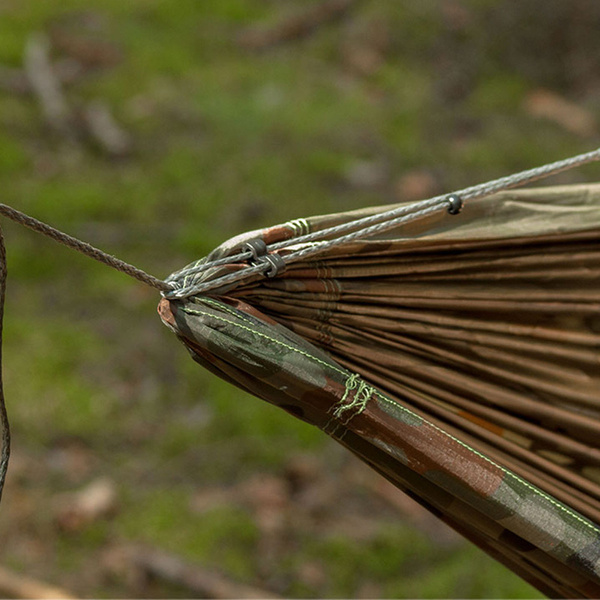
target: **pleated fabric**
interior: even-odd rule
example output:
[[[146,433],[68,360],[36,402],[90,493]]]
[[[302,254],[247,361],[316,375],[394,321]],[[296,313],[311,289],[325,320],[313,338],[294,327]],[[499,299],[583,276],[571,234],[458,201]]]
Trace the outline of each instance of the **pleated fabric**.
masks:
[[[210,296],[160,302],[160,314],[191,351],[193,358],[220,376],[324,430],[476,544],[552,597],[600,597],[600,230],[600,185],[579,185],[505,192],[467,203],[460,215],[433,214],[373,238],[332,247],[313,258],[292,264],[274,279],[256,277],[212,291]],[[249,239],[261,238],[269,245],[392,208],[387,207],[309,218],[238,236],[214,250],[208,261],[237,253]],[[206,282],[244,266],[233,264],[209,268],[202,277]],[[303,247],[297,243],[280,252],[286,254]]]

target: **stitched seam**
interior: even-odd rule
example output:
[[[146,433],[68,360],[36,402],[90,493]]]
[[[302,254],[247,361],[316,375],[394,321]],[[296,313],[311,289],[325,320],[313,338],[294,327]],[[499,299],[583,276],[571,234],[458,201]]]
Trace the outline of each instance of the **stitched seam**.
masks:
[[[410,415],[426,422],[429,426],[474,454],[499,470],[514,480],[524,485],[532,492],[548,501],[557,508],[597,534],[598,530],[594,525],[553,498],[549,495],[530,484],[523,479],[466,444],[434,424],[430,422],[391,399],[385,396],[375,389],[375,395],[382,401],[393,406]],[[305,352],[253,329],[212,314],[183,307],[184,312],[197,315],[207,316],[258,335],[288,349],[349,378],[348,373]]]
[[[280,341],[258,331],[231,321],[213,314],[202,311],[191,309],[187,307],[183,307],[184,312],[191,314],[210,317],[250,332],[266,339],[304,356],[312,361],[322,365],[347,377],[348,375],[346,371],[337,368],[330,364],[315,357],[308,353],[298,349],[290,345]]]
[[[450,434],[439,427],[416,414],[389,398],[383,395],[376,389],[374,394],[385,403],[392,405],[409,414],[425,421],[431,427],[482,459],[499,469],[506,475],[525,486],[537,495],[545,499],[554,506],[581,523],[595,532],[599,531],[595,526],[541,490],[532,485],[506,468],[498,464],[486,456]]]
[[[241,315],[235,312],[235,310],[227,305],[213,300],[209,298],[202,298],[201,301],[207,304],[214,306],[219,309],[224,311],[237,318],[251,325],[255,324],[245,315]]]

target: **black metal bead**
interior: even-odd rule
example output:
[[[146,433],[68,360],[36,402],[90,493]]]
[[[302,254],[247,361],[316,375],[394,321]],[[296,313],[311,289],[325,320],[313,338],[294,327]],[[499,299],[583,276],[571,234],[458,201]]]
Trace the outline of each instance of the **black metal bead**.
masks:
[[[448,207],[448,214],[455,215],[460,213],[463,207],[463,201],[461,197],[456,194],[452,194],[447,197]]]

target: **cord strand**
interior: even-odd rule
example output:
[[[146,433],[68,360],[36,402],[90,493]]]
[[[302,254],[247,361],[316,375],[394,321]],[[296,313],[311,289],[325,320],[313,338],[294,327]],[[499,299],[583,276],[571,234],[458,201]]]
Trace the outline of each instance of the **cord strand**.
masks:
[[[265,275],[262,264],[248,266],[244,270],[229,274],[212,281],[198,282],[195,277],[203,271],[218,264],[224,264],[247,257],[244,252],[209,263],[196,263],[174,273],[165,282],[138,268],[30,216],[4,204],[0,204],[0,214],[104,264],[162,292],[166,298],[183,298],[258,275]],[[448,195],[432,198],[313,233],[308,233],[268,247],[271,252],[302,243],[311,244],[285,255],[275,255],[281,260],[281,266],[322,252],[333,246],[364,238],[392,228],[435,211],[445,209]],[[502,190],[516,187],[600,159],[600,148],[593,151],[461,190],[455,193],[461,200],[487,196]],[[2,231],[0,227],[0,430],[2,442],[0,450],[0,500],[2,495],[10,453],[10,428],[5,403],[2,381],[2,328],[7,274],[5,246]]]
[[[172,289],[172,285],[156,278],[136,267],[102,251],[89,244],[62,232],[57,229],[4,204],[0,204],[0,214],[32,230],[42,234],[87,256],[128,275],[139,281],[159,290],[164,293]],[[0,227],[0,433],[2,437],[0,451],[0,500],[1,500],[8,467],[10,452],[10,428],[3,389],[2,370],[2,344],[3,322],[7,275],[6,252],[2,230]]]
[[[448,199],[455,195],[462,200],[469,200],[486,197],[503,190],[512,189],[588,163],[600,160],[600,148],[595,150],[466,188],[456,192],[437,196],[313,232],[309,232],[268,246],[268,252],[274,254],[281,250],[290,249],[290,253],[280,254],[283,266],[323,252],[333,247],[384,232],[431,213],[448,209]],[[246,261],[248,253],[240,253],[209,262],[198,261],[170,275],[166,281],[173,286],[170,291],[162,294],[167,298],[178,299],[205,293],[222,287],[253,278],[258,273],[265,272],[255,265],[212,279],[203,280],[203,273],[213,266]],[[304,249],[298,246],[305,244]]]
[[[42,234],[87,256],[130,276],[137,280],[161,291],[166,292],[173,289],[171,285],[162,280],[150,275],[144,271],[109,254],[95,247],[34,218],[4,204],[0,204],[0,214],[32,230]]]
[[[10,428],[3,390],[2,355],[3,320],[7,274],[6,259],[6,254],[2,230],[0,227],[0,429],[2,436],[2,445],[0,451],[0,500],[1,500],[7,471],[10,454]]]

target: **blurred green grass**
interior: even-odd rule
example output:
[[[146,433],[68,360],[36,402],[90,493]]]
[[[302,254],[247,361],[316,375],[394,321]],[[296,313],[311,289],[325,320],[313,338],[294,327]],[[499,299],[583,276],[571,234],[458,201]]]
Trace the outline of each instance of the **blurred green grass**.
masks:
[[[592,143],[554,123],[533,118],[522,108],[527,92],[553,81],[533,80],[504,62],[501,48],[485,38],[494,1],[471,0],[460,3],[472,21],[450,26],[440,3],[359,2],[343,22],[321,28],[313,36],[255,53],[237,43],[239,32],[253,25],[269,26],[305,3],[226,0],[164,2],[144,0],[4,0],[0,5],[0,64],[20,68],[28,36],[35,30],[102,40],[122,56],[117,64],[100,69],[69,88],[66,95],[76,110],[95,97],[106,101],[134,140],[133,156],[113,161],[84,143],[65,142],[49,131],[34,98],[0,91],[0,174],[2,201],[55,225],[162,277],[239,232],[299,217],[401,200],[400,178],[416,169],[433,170],[442,189],[453,189],[583,151]],[[333,445],[320,433],[212,378],[194,365],[154,314],[157,296],[125,278],[15,226],[5,224],[10,272],[5,333],[5,385],[13,426],[15,452],[37,466],[19,471],[18,480],[39,506],[82,481],[52,466],[51,452],[67,440],[82,439],[96,457],[94,472],[110,475],[119,485],[122,507],[113,520],[67,536],[57,533],[49,517],[31,509],[24,533],[7,523],[7,514],[17,514],[9,486],[0,520],[8,541],[0,551],[0,558],[16,568],[78,588],[78,575],[110,539],[141,540],[223,568],[244,582],[256,579],[252,555],[257,535],[253,521],[242,509],[226,508],[198,515],[189,507],[189,494],[201,486],[229,485],[259,471],[281,472],[288,457],[302,452],[329,456]],[[540,597],[537,592],[470,545],[446,550],[400,520],[363,545],[343,536],[308,537],[289,549],[277,566],[284,595],[355,597],[364,582],[375,581],[385,597]],[[314,558],[331,574],[324,589],[314,589],[293,576],[301,564]],[[377,51],[380,36],[385,39],[379,62],[367,72],[356,71],[346,49]],[[353,184],[352,170],[366,163],[382,173],[374,184]],[[81,594],[99,597],[124,593],[113,581],[96,581]],[[35,557],[18,539],[36,539],[35,528],[50,547]],[[564,182],[595,176],[592,168],[562,177]]]

